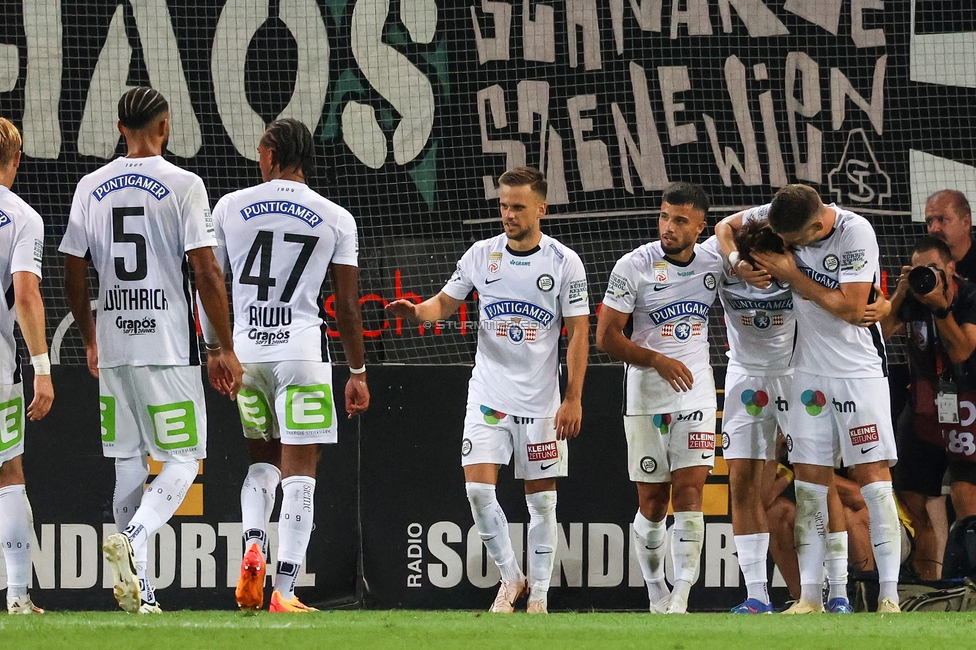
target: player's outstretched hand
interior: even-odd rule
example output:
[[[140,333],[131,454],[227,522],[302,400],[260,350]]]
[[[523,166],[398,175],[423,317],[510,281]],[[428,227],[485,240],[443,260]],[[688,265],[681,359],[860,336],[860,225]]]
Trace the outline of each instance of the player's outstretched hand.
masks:
[[[400,299],[390,302],[386,307],[386,311],[399,318],[403,318],[412,320],[416,320],[416,309],[417,305],[412,301],[404,299]]]
[[[755,268],[747,261],[741,260],[736,264],[735,271],[736,275],[749,284],[761,289],[765,289],[771,284],[772,278],[765,270]]]
[[[51,375],[35,375],[33,385],[34,393],[32,401],[27,410],[27,414],[30,420],[35,421],[44,418],[50,410],[54,399],[54,390]]]
[[[93,377],[97,378],[99,377],[98,364],[98,353],[97,344],[94,343],[89,346],[86,346],[87,365],[90,373]]]
[[[677,392],[689,391],[692,387],[694,380],[692,373],[681,361],[661,355],[660,360],[655,367],[658,372],[671,386]]]
[[[368,409],[370,401],[370,395],[366,379],[365,373],[359,374],[351,374],[345,388],[346,413],[350,419],[363,413]]]
[[[228,396],[231,400],[235,400],[242,384],[243,371],[238,359],[233,351],[217,350],[208,352],[208,377],[213,388],[222,394]]]
[[[554,424],[556,432],[557,440],[568,440],[575,437],[579,434],[581,428],[582,412],[581,402],[578,400],[564,400],[561,404],[557,411]]]
[[[867,327],[884,319],[891,312],[891,303],[883,294],[881,287],[874,285],[874,292],[877,297],[875,301],[867,305],[865,312],[859,324],[860,326]]]

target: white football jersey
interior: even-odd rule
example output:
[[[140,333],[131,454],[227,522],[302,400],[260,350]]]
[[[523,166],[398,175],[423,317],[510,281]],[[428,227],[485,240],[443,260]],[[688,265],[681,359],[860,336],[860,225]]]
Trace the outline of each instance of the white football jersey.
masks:
[[[159,365],[199,365],[198,339],[192,305],[186,251],[216,245],[207,196],[202,179],[158,156],[139,158],[118,158],[81,179],[76,189],[67,226],[59,251],[81,258],[89,255],[100,280],[96,329],[100,367]]]
[[[479,309],[478,345],[468,393],[468,404],[480,404],[510,415],[545,418],[554,416],[559,404],[559,343],[564,317],[589,315],[587,285],[583,265],[576,252],[544,234],[538,247],[524,252],[509,250],[506,235],[501,235],[475,243],[461,258],[454,273],[442,290],[448,296],[463,301],[472,290],[478,291]]]
[[[233,273],[234,340],[236,353],[241,362],[250,363],[297,360],[329,361],[321,295],[330,264],[358,266],[357,224],[347,210],[323,197],[303,183],[278,179],[226,195],[214,207],[214,227],[219,244],[218,259]]]
[[[789,285],[774,280],[767,289],[759,289],[741,280],[729,268],[724,275],[720,288],[719,294],[724,311],[729,350],[727,354],[729,358],[728,371],[751,376],[780,376],[793,374],[790,364],[794,348],[796,328],[793,293]]]
[[[794,307],[798,324],[796,350],[792,365],[798,370],[820,376],[844,378],[887,377],[887,362],[884,342],[878,323],[866,328],[847,323],[811,301],[795,295]],[[839,289],[841,284],[859,282],[878,283],[880,275],[880,253],[874,229],[865,218],[832,205],[826,206],[836,213],[834,228],[826,237],[808,246],[801,247],[793,252],[797,267],[807,276],[828,289]],[[767,205],[747,211],[743,219],[759,218],[769,210]]]
[[[0,273],[4,297],[0,302],[0,384],[12,384],[21,382],[20,366],[14,335],[14,322],[16,318],[14,298],[13,274],[17,272],[30,272],[42,278],[43,238],[43,223],[39,214],[7,187],[0,185]]]
[[[626,365],[625,396],[625,415],[649,415],[714,406],[716,399],[709,355],[708,320],[711,306],[715,299],[718,283],[724,271],[725,261],[714,235],[702,244],[695,244],[694,255],[688,263],[680,264],[666,258],[659,241],[648,243],[623,256],[612,271],[603,304],[619,312],[632,314],[632,332],[629,338],[636,344],[682,362],[694,376],[692,390],[678,393],[652,368]]]

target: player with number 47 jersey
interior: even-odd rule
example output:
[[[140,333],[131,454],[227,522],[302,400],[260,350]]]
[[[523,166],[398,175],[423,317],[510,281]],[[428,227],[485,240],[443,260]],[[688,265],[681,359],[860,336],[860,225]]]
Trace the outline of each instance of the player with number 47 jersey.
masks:
[[[238,606],[248,611],[263,608],[267,539],[266,530],[279,483],[282,488],[277,574],[269,610],[276,612],[310,612],[293,593],[313,528],[315,480],[320,444],[337,442],[337,422],[321,294],[327,275],[331,275],[335,296],[337,326],[351,373],[345,389],[347,415],[363,413],[369,405],[358,289],[358,253],[356,225],[351,213],[315,192],[304,182],[311,172],[314,142],[307,126],[292,118],[271,123],[257,148],[264,183],[226,195],[214,207],[214,223],[220,260],[233,275],[234,339],[244,370],[244,380],[237,402],[252,461],[241,492],[244,555],[236,595]],[[202,319],[208,351],[214,338],[206,319]]]

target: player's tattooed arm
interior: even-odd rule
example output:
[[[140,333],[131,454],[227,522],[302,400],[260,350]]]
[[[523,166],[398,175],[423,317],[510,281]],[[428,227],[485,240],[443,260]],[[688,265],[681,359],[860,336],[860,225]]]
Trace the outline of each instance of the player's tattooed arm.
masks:
[[[387,305],[386,310],[396,317],[410,320],[414,322],[421,322],[432,323],[449,318],[458,311],[463,301],[449,296],[442,291],[434,296],[419,304],[406,299],[395,300]]]
[[[361,308],[359,300],[358,270],[356,266],[332,264],[329,271],[335,297],[335,308],[338,331],[345,355],[350,368],[365,368],[365,360]],[[370,395],[367,383],[366,372],[351,373],[345,388],[346,415],[351,418],[365,412],[369,407]]]
[[[567,355],[567,383],[564,399],[556,413],[555,425],[558,440],[572,439],[580,433],[582,414],[581,398],[584,378],[588,361],[589,347],[589,315],[566,317],[564,323],[566,327],[568,340]]]
[[[81,335],[86,351],[88,369],[94,377],[98,378],[98,353],[95,332],[95,322],[92,312],[87,281],[87,275],[89,263],[87,259],[66,254],[64,266],[64,288],[70,310]]]
[[[48,351],[46,336],[45,311],[39,287],[39,277],[30,271],[13,272],[13,282],[16,308],[19,325],[29,352],[31,356],[46,355]],[[27,415],[32,420],[40,420],[50,411],[54,398],[54,390],[48,364],[47,375],[36,370],[33,383],[34,395],[31,403],[27,409]]]
[[[616,310],[603,303],[598,317],[597,338],[597,347],[613,358],[632,365],[653,368],[667,381],[676,392],[683,392],[691,389],[694,379],[692,373],[682,362],[636,344],[623,334],[623,330],[626,325],[630,315]]]

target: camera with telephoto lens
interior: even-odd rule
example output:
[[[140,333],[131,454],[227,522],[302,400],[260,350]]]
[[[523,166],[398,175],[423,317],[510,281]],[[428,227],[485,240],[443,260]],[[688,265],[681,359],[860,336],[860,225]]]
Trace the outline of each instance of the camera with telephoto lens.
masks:
[[[919,266],[911,270],[908,276],[908,283],[912,290],[916,295],[923,296],[932,292],[936,287],[941,279],[943,287],[946,285],[946,279],[944,271],[942,269],[925,266]]]

